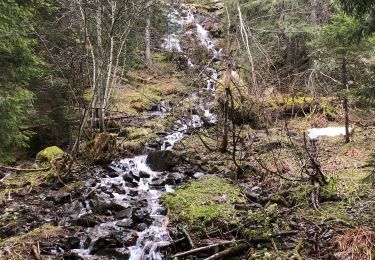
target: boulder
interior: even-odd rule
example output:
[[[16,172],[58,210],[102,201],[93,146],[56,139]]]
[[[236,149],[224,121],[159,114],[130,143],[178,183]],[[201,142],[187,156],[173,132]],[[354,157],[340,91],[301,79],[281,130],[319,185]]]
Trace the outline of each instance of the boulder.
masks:
[[[49,162],[56,159],[61,158],[64,154],[63,150],[56,146],[50,146],[52,147],[48,147],[41,151],[37,153],[36,158],[36,160],[44,162]]]
[[[147,165],[154,171],[168,171],[178,164],[180,160],[180,156],[173,152],[169,150],[166,150],[162,151],[154,151],[150,152],[146,160]]]

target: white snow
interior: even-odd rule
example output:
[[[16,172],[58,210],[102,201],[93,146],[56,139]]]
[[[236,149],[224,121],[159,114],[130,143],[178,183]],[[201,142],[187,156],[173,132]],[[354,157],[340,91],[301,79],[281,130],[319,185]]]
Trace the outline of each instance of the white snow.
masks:
[[[321,136],[325,136],[332,137],[336,136],[345,135],[345,127],[329,127],[325,128],[312,128],[307,130],[308,136],[311,139],[316,139]],[[351,132],[351,128],[349,128],[349,132]]]

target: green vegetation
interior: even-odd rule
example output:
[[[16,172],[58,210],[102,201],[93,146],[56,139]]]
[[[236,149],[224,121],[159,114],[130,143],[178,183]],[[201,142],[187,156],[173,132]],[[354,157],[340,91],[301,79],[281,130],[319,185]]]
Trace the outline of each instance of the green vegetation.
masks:
[[[229,183],[225,180],[218,177],[208,176],[201,179],[202,180],[193,181],[183,187],[177,189],[175,193],[164,195],[163,200],[170,212],[172,219],[175,223],[185,223],[193,230],[201,232],[213,225],[217,226],[236,223],[239,219],[236,215],[235,204],[240,204],[245,203],[245,199],[241,192],[241,188]]]

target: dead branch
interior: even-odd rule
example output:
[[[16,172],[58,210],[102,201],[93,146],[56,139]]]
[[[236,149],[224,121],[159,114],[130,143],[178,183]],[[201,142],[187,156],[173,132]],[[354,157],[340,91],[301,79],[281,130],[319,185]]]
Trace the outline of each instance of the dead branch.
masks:
[[[20,168],[10,167],[2,165],[0,165],[0,169],[9,171],[18,172],[34,172],[43,171],[47,171],[51,169],[51,167],[39,168],[33,169],[29,169],[23,168],[25,169]]]
[[[190,255],[195,254],[201,252],[207,251],[216,247],[221,246],[227,245],[238,242],[240,241],[231,240],[233,241],[226,241],[209,245],[207,246],[197,248],[187,251],[175,254],[170,258],[176,258]]]
[[[242,243],[237,246],[226,249],[211,256],[207,258],[204,259],[207,260],[213,260],[221,258],[231,254],[233,254],[237,252],[242,251],[248,248],[250,246],[246,243]]]
[[[182,228],[182,230],[191,247],[191,248],[195,248],[195,246],[188,232],[187,232],[185,228]]]

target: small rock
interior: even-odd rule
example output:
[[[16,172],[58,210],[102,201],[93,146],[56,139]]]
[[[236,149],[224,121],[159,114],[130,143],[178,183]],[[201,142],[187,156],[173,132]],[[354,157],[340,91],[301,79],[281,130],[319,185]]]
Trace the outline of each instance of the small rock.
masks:
[[[80,248],[80,239],[77,237],[67,237],[65,240],[64,246],[65,250],[78,249]]]
[[[143,223],[141,223],[137,225],[136,228],[137,231],[141,232],[147,229],[148,228],[147,224]]]
[[[101,237],[94,241],[92,245],[91,252],[93,254],[100,253],[101,250],[111,248],[121,247],[122,245],[117,239],[111,236],[107,236],[105,237]]]
[[[137,240],[139,236],[137,232],[136,231],[132,231],[124,240],[124,244],[127,246],[132,246],[136,245]]]
[[[92,215],[91,214],[87,214],[80,217],[80,218],[73,221],[72,220],[72,224],[84,227],[93,227],[99,224],[99,223],[96,218]]]
[[[201,172],[197,172],[192,176],[196,179],[199,179],[203,177],[204,175],[205,174]]]
[[[124,248],[104,248],[106,249],[102,249],[95,253],[98,255],[105,257],[105,259],[114,259],[118,260],[129,259],[130,255],[130,251]]]
[[[115,216],[117,219],[130,218],[132,215],[132,208],[127,208],[125,209],[124,209],[118,212],[116,212]]]
[[[152,179],[150,185],[151,186],[164,186],[166,183],[164,179],[160,177],[156,177]]]
[[[146,172],[142,171],[139,172],[139,177],[142,178],[149,178],[150,176],[150,174]]]
[[[182,176],[178,173],[169,173],[166,178],[166,179],[165,183],[169,185],[176,185],[181,183],[182,181]]]
[[[150,216],[147,210],[143,209],[138,209],[134,211],[133,210],[132,216],[132,220],[136,223],[146,223],[151,224],[152,222],[153,221],[149,218]]]
[[[132,197],[138,196],[139,192],[138,190],[134,189],[129,189],[128,195]]]
[[[4,178],[6,176],[5,173],[1,172],[0,173],[0,180]]]
[[[116,224],[118,227],[129,228],[133,227],[134,223],[131,219],[123,219],[119,221]]]
[[[109,177],[114,178],[118,177],[119,175],[119,173],[115,171],[109,171],[107,174]]]

